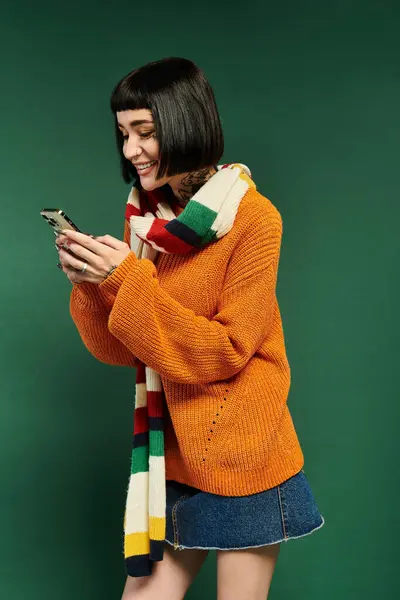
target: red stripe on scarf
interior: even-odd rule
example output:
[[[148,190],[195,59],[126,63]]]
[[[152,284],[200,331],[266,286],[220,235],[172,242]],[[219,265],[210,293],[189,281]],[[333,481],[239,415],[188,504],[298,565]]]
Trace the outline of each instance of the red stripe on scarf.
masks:
[[[148,207],[155,216],[158,209],[158,205],[163,202],[169,204],[164,191],[162,188],[156,188],[156,189],[148,192],[146,198]]]
[[[147,407],[140,407],[135,410],[134,419],[134,435],[142,433],[147,432],[149,428],[148,424],[148,420]]]
[[[125,217],[129,222],[130,217],[133,216],[140,216],[140,210],[133,205],[129,203],[126,206]]]
[[[144,364],[140,362],[137,368],[136,375],[136,384],[146,383],[145,369],[145,365]]]
[[[148,409],[148,413],[149,417],[163,417],[163,392],[152,392],[148,391],[147,394]]]
[[[183,241],[175,235],[170,233],[165,227],[170,221],[162,219],[155,219],[147,235],[147,239],[141,238],[145,241],[153,241],[155,237],[157,240],[157,245],[162,247],[167,253],[180,253],[184,254],[193,251],[193,246]]]

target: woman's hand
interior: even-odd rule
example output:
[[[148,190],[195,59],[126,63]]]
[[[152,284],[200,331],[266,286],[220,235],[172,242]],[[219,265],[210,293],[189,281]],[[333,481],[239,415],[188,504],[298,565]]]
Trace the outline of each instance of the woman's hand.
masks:
[[[56,245],[58,246],[59,258],[63,271],[67,276],[71,283],[76,284],[87,282],[98,284],[102,283],[109,273],[111,269],[118,267],[131,251],[127,244],[109,235],[94,238],[88,235],[70,230],[64,230],[56,239]],[[68,247],[67,251],[63,246]]]

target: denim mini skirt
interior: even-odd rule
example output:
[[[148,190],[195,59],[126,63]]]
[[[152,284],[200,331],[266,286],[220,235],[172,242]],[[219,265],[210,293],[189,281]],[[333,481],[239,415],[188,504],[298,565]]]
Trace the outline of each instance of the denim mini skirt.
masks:
[[[303,470],[299,473],[273,488],[256,494],[239,497],[229,497],[212,494],[172,481],[167,481],[166,533],[166,542],[176,549],[230,550],[264,546],[303,537],[321,528],[325,521],[319,511],[310,486]]]

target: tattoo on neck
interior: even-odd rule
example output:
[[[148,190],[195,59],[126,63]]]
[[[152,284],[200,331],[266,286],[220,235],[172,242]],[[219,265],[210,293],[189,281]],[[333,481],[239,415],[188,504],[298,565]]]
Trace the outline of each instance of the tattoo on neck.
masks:
[[[184,187],[178,187],[178,192],[180,197],[183,202],[179,202],[180,205],[186,205],[187,203],[211,177],[214,174],[210,172],[208,168],[205,168],[198,171],[195,171],[188,174],[181,180],[180,185]]]

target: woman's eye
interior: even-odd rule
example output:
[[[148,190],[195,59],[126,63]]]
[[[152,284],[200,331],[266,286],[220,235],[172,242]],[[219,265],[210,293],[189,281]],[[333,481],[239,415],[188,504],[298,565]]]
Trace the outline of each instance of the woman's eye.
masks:
[[[154,135],[155,138],[155,132],[153,131],[150,132],[148,132],[139,134],[140,137],[144,139],[147,139]],[[125,141],[127,141],[129,139],[129,135],[122,135],[122,139]]]
[[[144,138],[148,138],[152,136],[154,133],[154,131],[150,131],[152,132],[148,132],[140,134],[140,137]]]

